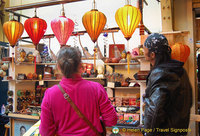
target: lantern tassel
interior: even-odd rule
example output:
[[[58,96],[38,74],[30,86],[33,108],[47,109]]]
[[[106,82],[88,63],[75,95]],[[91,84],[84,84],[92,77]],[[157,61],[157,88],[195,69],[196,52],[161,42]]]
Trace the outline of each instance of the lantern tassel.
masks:
[[[94,71],[96,71],[96,56],[97,50],[98,49],[94,48]]]
[[[12,53],[12,70],[14,70],[14,53]]]
[[[127,62],[128,68],[127,69],[129,75],[130,73],[130,62],[131,58],[129,50],[127,53]]]
[[[34,56],[34,70],[36,74],[36,56]]]

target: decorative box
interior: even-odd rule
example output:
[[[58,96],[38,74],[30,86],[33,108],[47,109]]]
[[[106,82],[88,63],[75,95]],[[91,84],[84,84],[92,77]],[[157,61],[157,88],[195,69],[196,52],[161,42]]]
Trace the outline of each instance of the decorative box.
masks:
[[[149,71],[140,71],[137,73],[137,77],[138,79],[136,80],[146,80],[147,77],[149,73]]]

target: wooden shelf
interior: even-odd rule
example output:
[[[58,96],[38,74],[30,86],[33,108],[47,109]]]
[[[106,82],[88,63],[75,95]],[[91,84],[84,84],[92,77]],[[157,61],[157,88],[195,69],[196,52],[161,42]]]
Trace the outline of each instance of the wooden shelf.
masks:
[[[139,87],[116,87],[112,88],[108,87],[104,87],[106,90],[108,88],[118,90],[139,90],[141,88]]]
[[[24,9],[37,8],[42,7],[55,5],[68,3],[82,1],[86,1],[84,0],[50,0],[41,2],[33,3],[22,5],[10,7],[5,8],[5,11],[9,11],[7,12],[11,11],[24,10]]]
[[[129,65],[126,63],[104,63],[104,65],[111,65],[120,66]],[[135,63],[130,63],[130,65],[139,65],[141,63],[137,62],[133,62]]]
[[[146,83],[146,80],[130,80],[131,83],[137,83],[135,82],[142,83]]]
[[[145,58],[144,55],[137,55],[139,56],[135,56],[130,59],[135,60]]]
[[[62,80],[60,79],[53,79],[51,80],[1,80],[4,82],[10,81],[23,82],[35,82],[39,81],[52,82],[58,82]],[[99,78],[93,77],[95,78],[84,78],[82,79],[89,80],[103,80],[107,78]]]
[[[36,65],[56,65],[58,63],[36,63]]]
[[[23,114],[21,114],[9,113],[8,116],[12,118],[15,118],[26,119],[39,120],[39,116],[35,116]]]
[[[88,77],[89,78],[84,78],[82,79],[89,80],[102,80],[107,78],[95,78],[97,77],[92,78]]]

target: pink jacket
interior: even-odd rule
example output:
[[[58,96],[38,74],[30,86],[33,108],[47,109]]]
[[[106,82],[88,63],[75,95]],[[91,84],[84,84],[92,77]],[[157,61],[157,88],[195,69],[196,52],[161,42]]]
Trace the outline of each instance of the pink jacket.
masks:
[[[57,85],[54,86],[46,90],[45,95],[42,102],[41,109],[41,124],[39,128],[41,136],[54,136],[56,133],[56,136],[95,136],[95,134],[91,128],[79,117],[68,102],[64,98],[62,94]],[[117,116],[116,112],[114,108],[111,104],[109,100],[106,92],[102,85],[98,83],[82,79],[79,75],[75,75],[76,78],[72,79],[67,78],[63,78],[60,83],[63,88],[69,95],[72,100],[80,110],[98,130],[98,131],[102,132],[102,129],[99,118],[101,117],[106,126],[112,126],[116,125],[117,121]]]

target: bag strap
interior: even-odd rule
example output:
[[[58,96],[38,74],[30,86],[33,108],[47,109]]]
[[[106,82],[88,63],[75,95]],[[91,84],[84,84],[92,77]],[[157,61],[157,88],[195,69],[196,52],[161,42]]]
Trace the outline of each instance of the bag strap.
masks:
[[[70,97],[64,90],[60,84],[56,85],[58,86],[60,90],[63,94],[64,97],[69,103],[78,115],[78,116],[84,120],[89,126],[96,134],[97,136],[101,136],[101,133],[99,132],[98,131],[93,125],[81,112],[78,108],[73,102]]]

